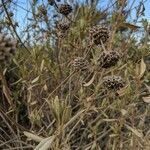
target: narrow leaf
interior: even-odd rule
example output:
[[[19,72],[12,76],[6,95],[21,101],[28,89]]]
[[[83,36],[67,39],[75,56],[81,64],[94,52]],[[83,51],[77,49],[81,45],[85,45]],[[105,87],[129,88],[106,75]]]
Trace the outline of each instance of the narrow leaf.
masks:
[[[143,135],[141,131],[140,133],[137,129],[133,128],[130,126],[126,124],[124,125],[126,126],[128,130],[132,131],[135,135],[141,138],[143,137]]]
[[[32,133],[24,131],[25,132],[23,132],[26,137],[37,142],[41,142],[44,138],[41,137]]]
[[[7,100],[10,105],[12,104],[12,99],[10,89],[6,86],[8,85],[3,85],[3,92]]]
[[[39,80],[39,76],[37,77],[34,79],[33,79],[31,83],[33,84],[34,83],[38,81]]]
[[[128,88],[128,85],[124,87],[117,91],[118,95],[121,96],[125,95],[126,92]]]
[[[52,136],[44,139],[38,144],[34,150],[46,150],[50,149],[51,145],[55,138],[55,136]]]
[[[84,84],[82,85],[86,87],[87,87],[91,85],[94,81],[96,74],[95,72],[94,74],[90,81]]]
[[[124,23],[121,24],[120,27],[128,28],[132,30],[136,30],[140,28],[139,26],[133,25],[134,24],[124,22]]]
[[[46,61],[42,60],[40,70],[42,73],[44,66],[44,62]]]
[[[142,97],[143,101],[146,103],[150,103],[150,96],[146,97]]]
[[[140,80],[143,76],[146,70],[146,65],[143,59],[142,57],[140,65],[140,71],[139,78]]]

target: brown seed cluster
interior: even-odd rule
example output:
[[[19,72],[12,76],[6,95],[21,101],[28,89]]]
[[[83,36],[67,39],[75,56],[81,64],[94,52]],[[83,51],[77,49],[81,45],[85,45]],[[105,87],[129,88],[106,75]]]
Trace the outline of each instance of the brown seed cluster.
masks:
[[[87,60],[85,58],[81,57],[76,57],[78,58],[74,59],[73,64],[73,68],[74,66],[75,70],[79,70],[84,71],[88,69],[88,64],[89,64]]]
[[[0,62],[3,63],[7,63],[9,60],[10,62],[10,60],[15,53],[16,49],[16,42],[10,38],[5,35],[6,34],[0,33]]]
[[[114,90],[112,89],[117,90],[118,90],[124,87],[125,85],[125,83],[123,79],[119,76],[107,76],[103,78],[103,83],[106,88],[110,90]]]
[[[56,27],[60,30],[65,32],[66,31],[69,29],[70,25],[69,23],[62,22],[58,22],[57,24],[56,22]]]
[[[89,35],[91,42],[95,44],[96,45],[101,45],[101,41],[103,44],[106,43],[109,37],[109,32],[107,27],[103,27],[99,25],[97,25],[93,27],[89,30]]]
[[[119,60],[120,56],[118,52],[114,51],[105,51],[107,52],[102,52],[102,54],[101,54],[99,59],[98,60],[99,63],[102,68],[108,68],[116,65]]]
[[[57,34],[59,38],[65,38],[67,34],[68,29],[70,28],[70,24],[68,22],[64,23],[66,22],[57,22],[56,25],[57,30]]]
[[[66,16],[70,14],[72,11],[72,7],[68,4],[61,4],[59,8],[59,12],[64,15]]]

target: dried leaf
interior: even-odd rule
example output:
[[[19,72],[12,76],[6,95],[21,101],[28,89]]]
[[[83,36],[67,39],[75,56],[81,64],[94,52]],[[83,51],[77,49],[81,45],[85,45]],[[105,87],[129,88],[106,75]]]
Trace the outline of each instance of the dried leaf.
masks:
[[[143,76],[146,70],[146,65],[142,57],[141,61],[140,66],[139,78],[140,80]]]
[[[12,100],[11,93],[8,87],[6,86],[8,85],[3,85],[3,92],[7,100],[10,105],[12,104]]]
[[[136,30],[140,28],[140,27],[129,23],[123,22],[125,23],[121,23],[119,26],[119,27],[128,29],[128,28],[132,30]]]
[[[109,135],[109,137],[117,137],[119,135],[117,134],[113,134]]]
[[[116,119],[101,119],[104,121],[109,122],[114,122],[118,120]]]
[[[82,85],[86,87],[87,87],[91,85],[94,81],[96,74],[95,72],[94,74],[90,81],[84,84]]]
[[[41,142],[44,138],[41,137],[32,133],[24,131],[25,132],[23,132],[26,137],[31,139],[37,142]]]
[[[48,89],[47,85],[45,84],[43,88],[46,92]]]
[[[146,97],[142,97],[143,101],[146,103],[150,103],[150,96]]]
[[[42,60],[40,69],[41,73],[44,67],[44,62],[46,61]]]
[[[145,7],[143,3],[144,2],[140,2],[140,4],[137,10],[136,14],[137,16],[141,16],[144,15]]]
[[[143,137],[143,133],[138,131],[137,129],[133,128],[130,126],[126,124],[124,125],[126,126],[128,130],[132,131],[135,135],[141,138]]]
[[[128,112],[126,111],[128,110],[123,109],[121,109],[121,112],[124,117]]]
[[[128,85],[127,85],[116,92],[119,94],[117,95],[121,96],[125,95],[126,92],[128,88]]]
[[[41,141],[36,147],[35,150],[48,150],[51,146],[51,145],[55,138],[55,136],[51,136],[51,137],[46,138]]]
[[[40,76],[36,77],[35,79],[33,79],[31,83],[33,84],[34,83],[38,81]]]
[[[149,93],[150,93],[150,85],[149,87],[146,83],[145,85],[146,87]]]

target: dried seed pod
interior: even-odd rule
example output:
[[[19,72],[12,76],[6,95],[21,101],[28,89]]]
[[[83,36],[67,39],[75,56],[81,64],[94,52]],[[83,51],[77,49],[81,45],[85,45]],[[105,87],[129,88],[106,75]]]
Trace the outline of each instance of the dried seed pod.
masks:
[[[96,45],[101,45],[101,41],[103,44],[107,42],[109,37],[109,32],[107,27],[103,27],[99,25],[97,25],[93,27],[89,30],[89,37],[92,43],[94,43]]]
[[[88,69],[88,64],[89,64],[87,60],[84,59],[86,58],[80,57],[76,57],[78,58],[74,59],[73,64],[73,68],[74,66],[75,70],[79,70],[84,71]]]
[[[57,25],[56,26],[59,30],[63,31],[67,31],[69,29],[70,25],[69,23],[59,22],[55,24]]]
[[[105,51],[107,52],[102,52],[102,54],[101,54],[99,59],[98,60],[99,65],[103,68],[108,68],[116,65],[119,60],[120,56],[118,52],[114,51]]]
[[[124,87],[125,85],[125,83],[123,79],[119,76],[107,76],[103,78],[103,84],[107,89],[111,90],[115,89],[113,90],[118,90]]]
[[[72,7],[68,4],[61,4],[59,8],[59,12],[64,15],[66,16],[70,14],[72,11]]]
[[[6,62],[10,61],[11,57],[15,54],[16,48],[16,41],[15,41],[8,37],[4,34],[0,33],[0,62],[3,63],[8,63]]]

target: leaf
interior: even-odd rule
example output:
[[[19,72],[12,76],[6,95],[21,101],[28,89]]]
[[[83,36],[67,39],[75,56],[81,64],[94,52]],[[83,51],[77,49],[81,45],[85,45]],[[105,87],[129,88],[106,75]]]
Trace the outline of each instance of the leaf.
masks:
[[[116,92],[119,94],[117,95],[121,96],[125,95],[126,92],[128,88],[128,85],[127,85]]]
[[[121,109],[121,112],[124,117],[128,112],[126,111],[128,110],[123,109]]]
[[[124,125],[126,126],[128,130],[132,131],[135,135],[141,138],[143,137],[143,135],[141,131],[140,133],[137,129],[133,128],[130,126],[126,124]]]
[[[38,81],[40,76],[36,77],[35,79],[33,79],[31,83],[33,84],[34,83]]]
[[[42,71],[44,67],[44,61],[45,63],[44,58],[41,63],[40,71],[42,72]]]
[[[102,119],[103,121],[110,122],[116,122],[118,120],[116,119]]]
[[[109,135],[109,137],[117,137],[119,135],[117,134],[113,134]]]
[[[43,88],[46,92],[48,89],[47,85],[45,84],[43,87]]]
[[[150,86],[149,86],[145,84],[146,87],[149,93],[150,93]]]
[[[128,29],[128,28],[132,30],[136,30],[140,28],[140,27],[129,23],[123,22],[125,23],[121,23],[119,26],[119,27]]]
[[[143,101],[146,103],[150,103],[150,96],[146,97],[142,97]]]
[[[137,16],[141,16],[144,15],[145,7],[143,3],[141,1],[140,4],[137,10],[136,14]]]
[[[10,105],[12,104],[12,100],[11,93],[9,89],[6,85],[3,85],[3,92],[7,100]]]
[[[94,74],[90,81],[84,84],[82,85],[86,87],[87,87],[91,85],[94,81],[96,74],[95,72]]]
[[[139,78],[140,80],[143,76],[146,70],[146,65],[142,57],[141,61],[140,66]]]
[[[23,131],[25,132],[23,132],[25,136],[37,142],[41,142],[44,138],[41,137],[29,132]]]
[[[51,146],[51,145],[54,140],[56,136],[52,136],[44,139],[38,144],[34,150],[48,150]]]

